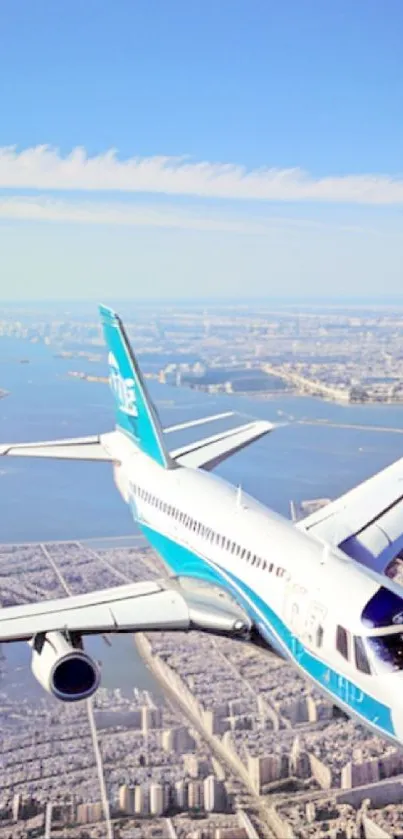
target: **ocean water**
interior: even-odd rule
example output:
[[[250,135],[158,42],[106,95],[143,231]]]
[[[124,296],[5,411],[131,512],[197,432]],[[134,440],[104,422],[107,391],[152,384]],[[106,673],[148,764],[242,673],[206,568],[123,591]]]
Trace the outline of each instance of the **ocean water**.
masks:
[[[288,515],[290,499],[298,500],[320,497],[335,497],[403,455],[403,434],[371,430],[371,426],[403,429],[403,407],[376,405],[345,406],[310,398],[279,395],[264,401],[232,395],[209,396],[195,391],[162,386],[150,381],[150,388],[165,427],[211,413],[235,410],[247,417],[259,417],[278,422],[292,416],[292,421],[220,466],[219,473],[279,512]],[[0,462],[0,542],[15,542],[110,537],[134,534],[135,528],[128,510],[115,489],[109,464],[3,458]],[[113,403],[107,385],[75,379],[66,375],[69,369],[85,370],[105,375],[106,363],[92,364],[85,360],[56,359],[51,348],[11,338],[0,338],[0,387],[9,391],[9,395],[0,401],[0,443],[39,440],[100,433],[114,428]],[[130,638],[120,638],[115,642],[112,652],[99,641],[93,642],[95,653],[104,660],[104,684],[126,687],[136,686],[157,690],[150,673],[139,658]],[[190,434],[212,434],[212,429],[174,433],[168,437],[173,448],[190,439]],[[346,429],[325,425],[300,425],[294,420],[302,420],[363,425],[364,429]],[[23,649],[18,646],[9,654],[13,661],[30,659],[25,644]]]

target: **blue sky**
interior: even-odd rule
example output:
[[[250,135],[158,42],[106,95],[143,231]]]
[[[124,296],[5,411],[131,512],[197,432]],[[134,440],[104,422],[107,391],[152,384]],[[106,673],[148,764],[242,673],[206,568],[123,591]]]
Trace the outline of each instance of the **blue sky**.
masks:
[[[274,295],[334,295],[335,287],[342,295],[395,294],[402,290],[403,120],[402,3],[398,0],[336,0],[285,0],[281,3],[266,0],[127,0],[56,3],[52,0],[7,0],[2,5],[0,43],[0,298],[17,297],[127,296]]]

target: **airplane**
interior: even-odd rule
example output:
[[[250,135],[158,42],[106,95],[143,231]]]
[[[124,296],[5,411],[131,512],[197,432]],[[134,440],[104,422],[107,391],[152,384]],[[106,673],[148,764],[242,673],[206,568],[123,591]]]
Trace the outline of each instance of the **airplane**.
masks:
[[[26,640],[32,647],[32,671],[43,687],[63,702],[92,697],[100,683],[100,668],[84,649],[83,640],[87,635],[145,631],[194,630],[227,635],[243,642],[260,644],[290,662],[335,706],[390,742],[403,744],[403,706],[400,695],[403,683],[403,588],[392,579],[403,556],[403,458],[299,522],[286,519],[210,471],[229,456],[276,428],[267,421],[252,421],[170,451],[168,442],[171,429],[163,430],[119,315],[106,306],[99,307],[108,357],[110,384],[116,404],[116,429],[98,436],[1,446],[1,456],[31,456],[112,462],[116,484],[138,527],[165,563],[169,575],[157,581],[139,582],[60,599],[0,609],[0,643]],[[212,417],[181,424],[182,429],[218,418]]]

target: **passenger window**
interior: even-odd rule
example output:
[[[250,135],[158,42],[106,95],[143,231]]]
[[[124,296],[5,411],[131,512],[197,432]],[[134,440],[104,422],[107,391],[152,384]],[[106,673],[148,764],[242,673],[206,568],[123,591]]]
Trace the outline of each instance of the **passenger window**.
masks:
[[[342,626],[337,626],[336,645],[337,649],[342,656],[347,660],[349,660],[348,639],[348,635],[346,630]]]
[[[357,668],[360,672],[367,674],[371,674],[370,666],[364,645],[363,641],[361,637],[354,637],[354,646],[355,660]]]

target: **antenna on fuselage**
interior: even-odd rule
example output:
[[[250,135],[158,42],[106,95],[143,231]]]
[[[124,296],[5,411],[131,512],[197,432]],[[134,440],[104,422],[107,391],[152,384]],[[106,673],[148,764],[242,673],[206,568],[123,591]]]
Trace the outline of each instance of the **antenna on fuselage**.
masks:
[[[242,487],[240,483],[237,488],[236,500],[236,504],[237,508],[241,508],[242,506]]]

